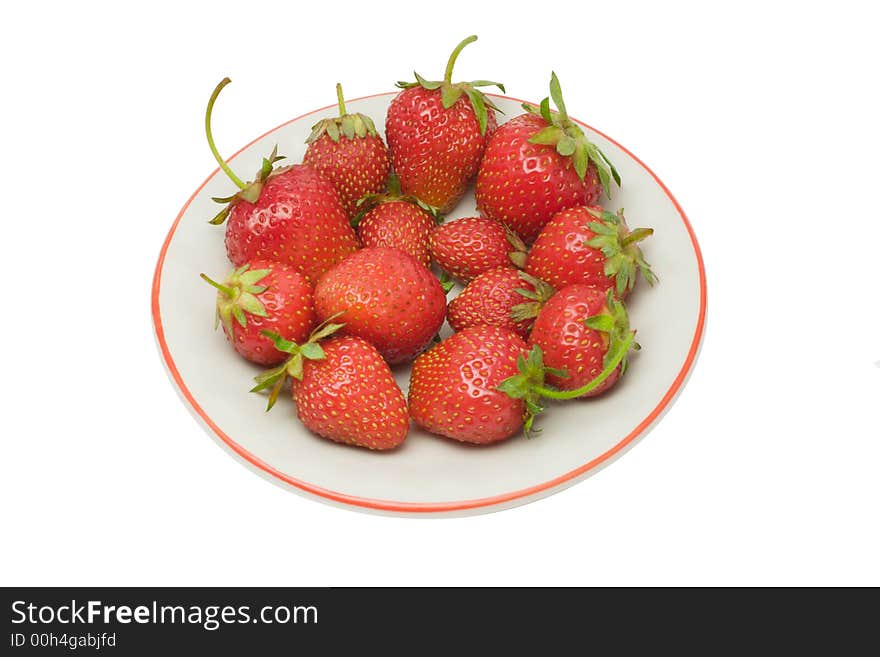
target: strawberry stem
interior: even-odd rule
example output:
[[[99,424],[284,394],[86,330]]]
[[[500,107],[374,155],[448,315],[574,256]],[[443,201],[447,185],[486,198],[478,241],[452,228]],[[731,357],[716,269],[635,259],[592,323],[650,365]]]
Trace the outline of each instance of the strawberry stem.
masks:
[[[220,92],[231,80],[226,76],[217,86],[211,96],[208,103],[205,118],[205,128],[209,146],[214,157],[220,167],[237,187],[242,190],[246,189],[246,184],[234,173],[220,155],[215,145],[211,129],[211,117],[214,104]]]
[[[616,369],[628,352],[635,338],[634,333],[630,333],[622,342],[617,352],[600,374],[582,387],[572,390],[567,390],[563,391],[550,389],[543,386],[535,386],[532,391],[543,397],[552,399],[563,400],[573,399],[592,391],[604,382]]]
[[[235,291],[231,287],[225,286],[213,280],[203,273],[199,274],[202,279],[230,298],[235,298]]]
[[[346,114],[346,109],[343,94],[342,87],[340,83],[336,83],[336,92],[338,100],[339,116],[342,117]]]
[[[471,35],[459,43],[451,54],[446,67],[444,75],[444,82],[447,84],[451,84],[452,74],[455,63],[458,56],[464,47],[478,39],[477,35]]]
[[[624,247],[632,243],[638,242],[653,234],[653,229],[649,228],[638,228],[629,233],[626,237],[621,240],[621,247]]]

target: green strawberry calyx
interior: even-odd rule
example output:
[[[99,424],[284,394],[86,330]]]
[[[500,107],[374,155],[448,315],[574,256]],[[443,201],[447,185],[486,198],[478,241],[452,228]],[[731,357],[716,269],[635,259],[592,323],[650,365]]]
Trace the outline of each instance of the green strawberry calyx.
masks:
[[[602,311],[584,320],[585,326],[606,335],[608,342],[606,352],[603,358],[603,370],[620,366],[621,374],[625,373],[628,366],[628,356],[630,349],[640,350],[640,345],[634,340],[636,332],[630,329],[628,314],[624,303],[617,298],[611,289],[607,291],[606,303]]]
[[[215,330],[221,323],[229,339],[233,340],[233,320],[243,328],[247,327],[247,314],[266,318],[267,312],[258,296],[267,290],[269,286],[259,285],[260,281],[271,273],[270,269],[251,270],[249,264],[245,264],[231,273],[222,284],[213,280],[203,273],[199,276],[205,281],[218,290],[217,297],[215,321]]]
[[[515,322],[519,322],[536,318],[544,303],[550,299],[555,292],[553,287],[541,280],[522,271],[519,272],[520,278],[531,286],[531,290],[524,288],[516,288],[516,292],[527,299],[528,301],[515,305],[511,310],[511,317]]]
[[[430,205],[413,195],[402,193],[398,177],[392,173],[389,177],[386,192],[368,194],[357,200],[356,204],[358,211],[351,220],[352,227],[356,228],[367,213],[379,205],[390,202],[405,202],[413,204],[429,214],[437,224],[441,223],[445,220],[437,207]]]
[[[504,226],[506,239],[511,246],[513,250],[508,253],[509,258],[511,262],[516,268],[521,269],[525,268],[527,257],[527,248],[524,242],[515,232]]]
[[[477,40],[477,35],[471,35],[459,43],[451,54],[446,67],[443,81],[431,81],[427,80],[414,71],[416,82],[397,82],[398,87],[404,89],[419,86],[429,91],[440,90],[443,109],[450,109],[465,93],[477,118],[481,135],[485,135],[488,123],[488,109],[502,112],[478,87],[495,86],[506,93],[503,83],[486,80],[477,80],[465,82],[452,83],[452,76],[453,69],[458,56],[465,46]]]
[[[529,138],[530,143],[556,147],[557,154],[571,159],[578,177],[583,181],[590,163],[594,165],[606,196],[610,198],[610,180],[614,180],[619,188],[621,182],[619,173],[609,159],[596,145],[589,141],[580,126],[569,118],[562,95],[560,84],[555,72],[551,72],[550,96],[543,99],[538,107],[524,102],[522,107],[529,113],[542,117],[548,125]],[[556,112],[550,111],[550,97],[557,108]]]
[[[593,379],[579,388],[571,390],[559,390],[544,383],[545,375],[549,373],[564,378],[568,376],[567,371],[548,367],[543,364],[543,353],[539,345],[533,345],[528,355],[520,355],[517,364],[520,373],[501,382],[497,389],[515,399],[523,399],[525,406],[524,433],[528,436],[541,430],[533,428],[534,418],[544,410],[542,399],[568,400],[576,398],[595,390],[620,366],[622,376],[627,367],[630,349],[639,350],[640,346],[635,340],[635,331],[630,329],[625,305],[614,296],[610,289],[607,294],[606,305],[601,312],[584,320],[586,326],[606,335],[608,342],[603,361],[603,370]]]
[[[267,389],[271,389],[266,410],[269,411],[274,405],[288,376],[301,381],[303,376],[303,365],[305,360],[323,360],[326,355],[319,341],[332,335],[345,325],[331,321],[343,313],[339,312],[327,319],[312,332],[307,341],[300,345],[285,339],[276,333],[266,330],[262,331],[263,335],[272,341],[276,349],[282,352],[290,354],[289,358],[279,366],[266,371],[255,377],[256,385],[249,392],[260,392]]]
[[[443,291],[445,295],[448,295],[451,290],[455,287],[455,281],[446,271],[441,269],[440,271],[439,282]]]
[[[215,159],[223,171],[236,186],[239,191],[227,197],[212,197],[213,201],[224,205],[224,207],[209,223],[213,225],[220,225],[225,221],[229,213],[236,203],[243,200],[253,204],[257,202],[264,185],[269,178],[282,170],[273,169],[276,162],[285,158],[277,154],[277,145],[273,150],[269,157],[263,159],[261,167],[253,181],[247,182],[242,181],[232,170],[218,152],[213,137],[211,127],[211,118],[214,104],[222,89],[232,81],[227,77],[220,82],[212,93],[207,106],[205,118],[205,129],[209,147]]]
[[[547,373],[562,377],[567,377],[567,371],[546,367],[543,362],[543,353],[539,345],[534,345],[527,355],[521,353],[517,360],[517,368],[519,373],[502,381],[496,388],[514,399],[522,399],[525,406],[525,417],[523,429],[526,437],[531,437],[532,433],[537,433],[541,430],[533,428],[534,418],[544,410],[541,401],[540,390],[548,389],[544,380]]]
[[[586,227],[596,235],[586,242],[587,246],[600,250],[605,257],[604,274],[614,279],[616,292],[619,296],[633,289],[638,272],[648,284],[653,286],[658,280],[637,243],[654,233],[652,228],[638,228],[631,231],[627,227],[622,208],[615,214],[600,208],[588,207],[588,211],[596,220],[588,223]]]
[[[372,120],[369,116],[358,113],[348,114],[346,110],[341,83],[336,83],[336,89],[339,112],[339,116],[320,120],[312,127],[312,131],[306,141],[307,144],[311,144],[325,134],[335,143],[338,143],[341,137],[352,140],[356,138],[366,138],[367,136],[378,137],[378,133]]]

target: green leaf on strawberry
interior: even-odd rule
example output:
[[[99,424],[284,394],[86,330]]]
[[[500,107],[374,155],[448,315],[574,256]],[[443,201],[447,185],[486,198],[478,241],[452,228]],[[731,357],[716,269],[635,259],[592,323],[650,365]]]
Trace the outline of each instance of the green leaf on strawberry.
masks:
[[[439,280],[441,287],[446,295],[454,288],[455,282],[446,270],[441,270]]]
[[[531,114],[541,116],[549,125],[536,133],[528,141],[534,144],[553,146],[562,157],[570,157],[578,177],[584,181],[590,162],[594,165],[606,196],[610,198],[610,183],[612,178],[619,187],[621,183],[619,174],[613,164],[597,146],[589,141],[580,126],[573,122],[568,116],[558,78],[553,71],[550,83],[550,96],[543,99],[538,107],[525,102],[522,107]],[[557,108],[556,112],[550,111],[550,97]]]
[[[481,134],[485,134],[488,123],[488,107],[499,112],[501,111],[478,87],[495,86],[505,93],[505,88],[502,83],[486,80],[452,83],[452,74],[454,65],[458,56],[464,47],[477,40],[477,35],[471,35],[458,44],[450,56],[445,70],[444,79],[440,81],[429,81],[414,71],[416,82],[397,81],[397,87],[404,89],[419,86],[427,90],[440,90],[443,108],[449,109],[460,99],[463,94],[467,96],[478,122]]]
[[[627,355],[630,349],[639,350],[641,346],[632,339],[635,333],[630,330],[628,315],[625,307],[610,288],[607,293],[606,302],[607,311],[584,319],[584,323],[587,327],[607,334],[609,341],[608,348],[603,359],[603,368],[607,368],[612,365],[621,367],[621,375],[626,371],[628,363]]]
[[[430,205],[413,195],[402,193],[399,180],[395,173],[389,175],[386,192],[368,194],[357,200],[358,213],[351,219],[351,226],[356,229],[363,218],[370,210],[383,203],[401,201],[412,203],[432,216],[437,224],[443,223],[444,219],[438,208]]]
[[[517,288],[516,292],[530,301],[513,306],[511,310],[511,317],[516,323],[537,317],[540,310],[543,305],[556,292],[551,286],[537,278],[528,274],[522,270],[517,273],[521,279],[531,285],[534,291],[523,288]]]
[[[251,203],[256,203],[266,181],[273,175],[279,172],[274,169],[275,163],[286,158],[277,154],[277,144],[273,149],[269,157],[264,159],[254,181],[244,182],[235,174],[219,153],[214,142],[211,127],[211,118],[214,104],[221,91],[231,80],[227,77],[220,82],[212,93],[207,106],[205,118],[205,129],[210,150],[221,169],[239,189],[239,191],[227,197],[212,197],[213,201],[226,206],[212,218],[209,223],[213,225],[219,225],[223,223],[234,205],[241,200]]]
[[[596,235],[586,242],[587,245],[600,250],[606,259],[604,271],[606,275],[615,279],[615,289],[619,296],[633,288],[637,273],[640,273],[649,285],[654,285],[658,279],[645,259],[637,243],[654,233],[652,228],[638,228],[631,231],[627,228],[622,209],[616,214],[596,208],[587,208],[587,212],[597,219],[586,225]]]
[[[337,332],[345,325],[331,322],[339,313],[324,322],[315,329],[304,344],[299,345],[291,341],[286,340],[276,333],[269,331],[262,331],[263,335],[271,340],[278,351],[290,354],[288,360],[278,366],[260,374],[255,377],[256,385],[249,392],[259,392],[271,388],[266,411],[273,407],[288,376],[302,381],[304,359],[313,360],[323,360],[326,355],[319,341]]]
[[[523,429],[527,439],[534,432],[540,432],[540,429],[533,429],[534,418],[544,410],[540,403],[541,395],[537,392],[545,387],[544,378],[548,370],[543,363],[543,354],[541,348],[535,345],[529,352],[527,357],[521,354],[517,360],[517,367],[519,373],[502,381],[496,389],[515,399],[523,399],[526,411]],[[565,373],[552,370],[562,377]]]
[[[364,138],[368,135],[376,137],[378,133],[372,120],[369,116],[358,113],[351,114],[347,113],[341,84],[337,83],[336,88],[339,116],[322,119],[313,126],[310,134],[305,143],[310,144],[316,141],[325,134],[334,142],[338,142],[343,135],[346,139]]]
[[[245,313],[261,317],[266,317],[267,313],[264,306],[255,295],[264,292],[268,287],[255,285],[271,273],[271,269],[250,270],[247,264],[232,272],[222,284],[213,280],[203,273],[199,276],[218,290],[215,328],[222,322],[228,336],[232,336],[232,320],[237,321],[242,328],[247,327],[247,317]]]

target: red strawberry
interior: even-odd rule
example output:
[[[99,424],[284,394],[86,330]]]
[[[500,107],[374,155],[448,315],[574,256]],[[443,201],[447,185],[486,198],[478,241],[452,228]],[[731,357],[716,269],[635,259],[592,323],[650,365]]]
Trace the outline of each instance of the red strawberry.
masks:
[[[566,208],[598,202],[602,189],[610,197],[610,179],[620,183],[618,172],[604,154],[586,138],[581,128],[568,118],[557,77],[554,72],[551,78],[550,93],[559,111],[551,114],[548,97],[542,101],[540,108],[523,104],[528,113],[515,118],[501,126],[490,138],[477,177],[475,193],[478,210],[484,215],[502,222],[530,244],[554,214]]]
[[[437,215],[435,210],[414,197],[402,195],[397,178],[392,175],[387,193],[369,195],[359,201],[359,207],[363,215],[356,220],[358,235],[364,247],[392,247],[411,255],[426,266],[430,266],[429,237],[432,230],[436,225]]]
[[[445,319],[446,303],[445,293],[437,279],[424,265],[411,256],[396,249],[384,247],[370,247],[356,252],[322,276],[315,289],[316,311],[320,320],[338,316],[338,321],[345,323],[344,333],[358,336],[372,343],[391,365],[411,360],[431,342]]]
[[[219,165],[240,190],[230,197],[213,199],[218,202],[228,204],[210,223],[218,225],[228,218],[225,241],[228,257],[237,267],[257,259],[264,259],[291,265],[312,283],[325,271],[358,248],[358,242],[338,195],[330,182],[308,166],[298,165],[273,169],[274,163],[280,159],[274,150],[269,158],[265,159],[256,180],[249,183],[242,182],[221,158],[214,144],[210,128],[210,118],[214,103],[221,90],[230,81],[227,77],[215,89],[208,104],[206,119],[206,129],[209,145]]]
[[[559,289],[575,283],[583,283],[604,291],[613,288],[621,299],[633,289],[638,271],[651,286],[657,280],[637,243],[654,232],[649,228],[639,228],[629,232],[621,209],[616,215],[597,206],[581,207],[566,209],[555,215],[546,225],[533,245],[527,259],[526,271]]]
[[[625,307],[610,290],[604,296],[599,290],[583,285],[574,285],[559,291],[543,306],[533,327],[529,340],[531,347],[527,357],[520,358],[517,363],[518,373],[506,379],[498,385],[498,389],[513,398],[523,400],[526,415],[524,425],[526,436],[530,434],[535,417],[543,411],[541,399],[565,400],[596,395],[611,387],[626,370],[629,348],[640,348],[634,340],[635,332],[630,330]]]
[[[464,329],[433,347],[417,359],[413,365],[408,398],[411,418],[420,426],[430,432],[468,443],[488,444],[509,438],[522,427],[525,409],[523,400],[513,398],[497,389],[501,382],[517,374],[517,362],[527,350],[527,344],[511,330],[497,327],[482,326]]]
[[[504,90],[501,84],[485,80],[451,83],[453,66],[462,49],[478,38],[472,35],[460,43],[450,56],[443,81],[427,81],[415,72],[416,83],[397,82],[403,91],[390,103],[386,119],[386,135],[394,169],[400,180],[404,193],[414,195],[444,213],[452,209],[462,197],[469,181],[477,171],[488,137],[496,127],[495,106],[477,87],[494,85]]]
[[[548,369],[546,382],[562,390],[573,391],[597,378],[623,348],[623,356],[600,385],[579,395],[586,397],[598,395],[612,387],[625,371],[627,364],[626,353],[630,345],[622,347],[627,339],[632,340],[627,313],[624,304],[616,298],[611,290],[605,292],[583,284],[575,284],[564,288],[555,294],[542,308],[536,320],[529,339],[530,345],[539,347],[543,355],[543,362]],[[638,350],[638,344],[633,342],[632,346]]]
[[[308,146],[303,161],[330,180],[337,192],[350,218],[358,213],[357,201],[367,194],[378,193],[384,189],[390,170],[390,158],[386,147],[371,118],[359,113],[347,115],[340,83],[336,87],[340,117],[324,119],[315,124],[307,140]]]
[[[552,296],[554,291],[551,287],[524,272],[509,267],[490,270],[479,275],[466,286],[462,293],[449,303],[447,317],[450,325],[456,332],[474,326],[496,326],[512,330],[523,339],[527,338],[535,317],[537,316],[542,304]]]
[[[296,404],[298,416],[308,429],[321,436],[337,442],[379,450],[393,449],[405,440],[410,425],[405,399],[388,366],[374,347],[364,340],[353,336],[334,337],[319,344],[319,340],[340,329],[340,324],[328,324],[316,330],[306,343],[299,345],[269,333],[280,353],[290,356],[283,365],[257,377],[258,384],[251,391],[256,392],[270,388],[269,409],[275,403],[288,374],[292,381],[292,395]]]
[[[282,336],[286,339],[299,342],[307,338],[315,321],[315,314],[312,290],[305,278],[292,267],[258,259],[233,271],[222,284],[213,281],[204,274],[200,276],[217,289],[217,302],[216,325],[222,324],[226,336],[237,352],[249,361],[266,366],[276,365],[285,359],[284,355],[276,350],[272,341],[263,335],[262,331],[269,330]]]
[[[491,269],[513,265],[519,267],[524,267],[526,259],[526,248],[521,239],[497,221],[481,217],[469,217],[456,220],[439,226],[432,232],[430,240],[431,257],[442,269],[460,280],[466,282]]]

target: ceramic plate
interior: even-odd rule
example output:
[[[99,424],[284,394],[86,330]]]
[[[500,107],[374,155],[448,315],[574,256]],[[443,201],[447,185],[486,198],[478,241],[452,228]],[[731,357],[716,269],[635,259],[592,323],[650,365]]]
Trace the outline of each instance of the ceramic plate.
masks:
[[[706,310],[705,274],[697,240],[683,211],[665,186],[637,157],[608,137],[584,125],[588,137],[604,151],[620,170],[623,185],[605,207],[625,207],[630,226],[652,226],[656,233],[643,243],[644,254],[661,280],[653,289],[641,283],[630,297],[629,312],[643,350],[632,355],[627,375],[608,396],[553,405],[537,421],[543,432],[530,440],[519,436],[490,447],[469,446],[422,432],[413,426],[406,442],[398,449],[384,454],[335,444],[311,434],[297,421],[293,401],[282,398],[270,414],[265,412],[265,397],[247,392],[258,369],[237,356],[213,325],[215,295],[199,278],[200,271],[219,279],[232,267],[225,256],[224,229],[206,223],[218,210],[211,196],[228,196],[235,188],[218,169],[194,192],[175,220],[159,255],[152,292],[152,311],[159,348],[171,378],[189,409],[213,438],[251,469],[297,493],[350,508],[396,514],[459,515],[497,510],[533,501],[576,483],[616,457],[650,429],[678,394],[698,354]],[[291,163],[301,161],[310,129],[318,119],[336,115],[335,105],[296,118],[253,141],[230,159],[234,170],[250,177],[275,144]],[[385,113],[393,92],[346,102],[349,111],[369,114],[383,134]],[[519,99],[492,96],[507,118],[522,113]],[[447,220],[476,214],[473,194],[467,195]],[[395,368],[396,379],[406,392],[409,366]]]

